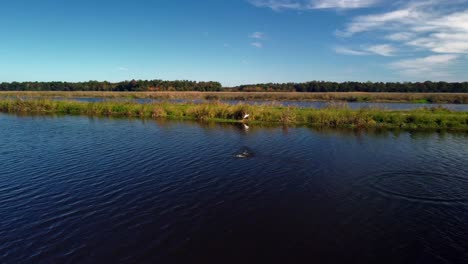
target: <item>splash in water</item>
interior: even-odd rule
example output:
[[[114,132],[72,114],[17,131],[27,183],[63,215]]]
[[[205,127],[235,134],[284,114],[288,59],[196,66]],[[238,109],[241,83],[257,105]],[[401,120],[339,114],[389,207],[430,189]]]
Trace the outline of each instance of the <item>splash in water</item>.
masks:
[[[234,156],[237,158],[249,158],[254,157],[254,153],[250,148],[246,147],[242,147],[240,151]]]

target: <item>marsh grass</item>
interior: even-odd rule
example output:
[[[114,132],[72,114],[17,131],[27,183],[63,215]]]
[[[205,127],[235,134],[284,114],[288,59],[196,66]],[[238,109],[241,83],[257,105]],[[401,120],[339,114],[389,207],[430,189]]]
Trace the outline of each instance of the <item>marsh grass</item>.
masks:
[[[400,128],[423,129],[452,129],[468,131],[468,112],[454,112],[441,107],[423,108],[415,110],[403,111],[387,110],[376,108],[364,108],[357,110],[349,109],[346,104],[331,104],[323,109],[316,109],[278,106],[274,104],[268,105],[227,104],[219,102],[197,104],[189,103],[175,103],[163,102],[147,104],[141,104],[129,102],[117,102],[113,101],[93,102],[60,101],[44,99],[31,100],[3,99],[0,103],[0,111],[8,113],[55,114],[127,117],[161,119],[184,119],[204,121],[231,122],[242,122],[242,116],[246,113],[251,114],[248,122],[262,124],[273,124],[290,126],[295,125],[308,125],[318,127],[330,127],[337,128],[341,127],[362,128]]]
[[[194,100],[220,101],[225,100],[234,100],[245,101],[249,100],[270,101],[334,101],[357,102],[397,102],[420,103],[429,103],[440,104],[445,103],[464,104],[468,104],[468,93],[376,93],[354,92],[309,93],[287,92],[98,92],[92,91],[88,92],[82,91],[73,92],[55,91],[0,91],[0,97],[53,97],[68,98],[91,97],[96,97],[113,99],[118,98],[125,98],[130,100],[147,98],[158,100],[173,100],[177,99]]]

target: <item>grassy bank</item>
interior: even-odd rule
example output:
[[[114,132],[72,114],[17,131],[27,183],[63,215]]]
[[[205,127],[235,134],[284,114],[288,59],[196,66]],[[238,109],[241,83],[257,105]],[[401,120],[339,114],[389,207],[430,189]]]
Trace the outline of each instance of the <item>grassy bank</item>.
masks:
[[[58,101],[42,99],[38,100],[24,100],[2,99],[0,103],[0,111],[7,113],[61,114],[97,116],[114,116],[158,119],[162,118],[199,120],[229,122],[239,122],[244,113],[250,113],[249,123],[259,123],[285,125],[306,125],[324,127],[340,127],[363,128],[371,127],[382,128],[435,129],[448,129],[468,131],[468,112],[454,112],[441,108],[422,109],[407,111],[391,111],[379,109],[371,109],[351,110],[345,106],[331,107],[323,109],[315,109],[258,105],[232,105],[220,103],[192,104],[161,103],[149,104],[141,104],[126,102],[104,102],[92,103],[68,101]]]
[[[14,91],[1,91],[0,96],[7,97],[60,97],[69,98],[88,97],[113,98],[147,98],[164,100],[177,99],[221,100],[253,100],[276,101],[335,101],[358,102],[397,102],[420,103],[433,103],[438,104],[445,103],[468,104],[468,93],[391,93],[366,93],[360,92],[338,93],[308,93],[286,92],[81,92],[74,92],[52,91],[48,92]]]

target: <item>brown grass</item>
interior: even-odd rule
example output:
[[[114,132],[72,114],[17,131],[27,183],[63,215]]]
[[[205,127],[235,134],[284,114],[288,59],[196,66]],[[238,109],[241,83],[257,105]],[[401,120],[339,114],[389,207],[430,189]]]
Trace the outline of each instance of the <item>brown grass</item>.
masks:
[[[164,100],[178,99],[209,100],[213,101],[220,100],[252,100],[275,101],[335,101],[358,102],[400,102],[423,103],[445,103],[468,104],[468,93],[376,93],[354,92],[342,93],[338,92],[322,93],[273,92],[100,92],[92,91],[88,92],[84,91],[71,92],[55,91],[0,91],[0,96],[5,97],[55,97],[76,98],[83,97],[118,98],[146,98]]]

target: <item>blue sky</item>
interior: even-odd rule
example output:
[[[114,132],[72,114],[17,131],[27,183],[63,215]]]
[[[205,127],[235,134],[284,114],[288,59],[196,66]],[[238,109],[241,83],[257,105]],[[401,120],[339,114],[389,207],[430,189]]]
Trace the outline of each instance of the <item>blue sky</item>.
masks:
[[[408,1],[358,0],[163,0],[144,1],[90,0],[59,1],[55,0],[16,0],[0,2],[0,81],[75,81],[98,80],[120,81],[134,79],[164,79],[215,80],[227,86],[263,82],[297,82],[313,80],[342,81],[420,81],[425,80],[468,81],[468,0],[412,0]]]

